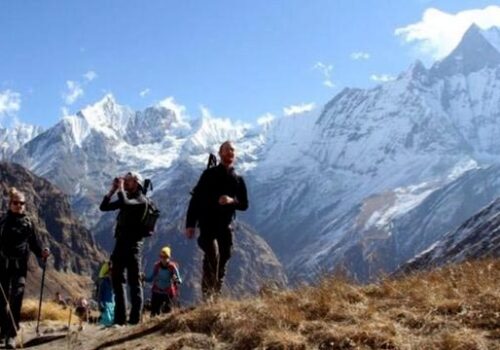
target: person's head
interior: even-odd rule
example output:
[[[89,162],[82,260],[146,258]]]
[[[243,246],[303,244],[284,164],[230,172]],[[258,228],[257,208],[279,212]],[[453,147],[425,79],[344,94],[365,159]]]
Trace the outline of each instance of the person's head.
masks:
[[[219,154],[221,162],[225,167],[228,167],[232,166],[235,160],[236,156],[235,148],[233,143],[229,140],[222,143],[219,149]]]
[[[138,191],[138,190],[142,190],[143,184],[143,179],[141,175],[139,173],[135,172],[129,172],[125,175],[124,180],[124,187],[125,191],[132,193],[134,193]]]
[[[168,246],[166,246],[162,248],[160,252],[160,260],[163,262],[168,262],[171,256],[171,248]]]
[[[25,212],[25,194],[13,187],[9,191],[9,210],[13,212],[13,213],[22,214]]]
[[[86,298],[82,296],[78,298],[77,305],[80,307],[84,307],[84,308],[88,307],[88,302]]]

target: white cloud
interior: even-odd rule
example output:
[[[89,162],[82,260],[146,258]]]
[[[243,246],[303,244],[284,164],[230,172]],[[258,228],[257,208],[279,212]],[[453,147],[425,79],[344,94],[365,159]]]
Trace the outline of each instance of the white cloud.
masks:
[[[70,80],[66,80],[66,90],[61,93],[61,95],[66,105],[71,105],[74,103],[84,95],[84,91],[83,87],[87,86],[94,80],[98,78],[98,74],[92,70],[90,70],[82,75],[82,79],[80,81]],[[65,114],[61,108],[63,115]]]
[[[371,55],[370,54],[365,52],[359,51],[360,52],[355,52],[351,53],[350,58],[353,60],[366,60],[370,59]]]
[[[323,81],[323,85],[330,88],[334,88],[335,86],[335,84],[330,80],[328,79]]]
[[[151,90],[148,88],[145,89],[139,92],[140,97],[144,97],[149,94]]]
[[[322,75],[324,79],[323,81],[323,85],[327,87],[331,88],[335,87],[335,85],[331,78],[331,74],[333,69],[333,65],[331,65],[325,64],[321,62],[317,62],[313,67],[314,70],[319,70]]]
[[[275,119],[275,115],[274,115],[270,113],[266,113],[257,119],[257,124],[260,125],[264,125],[270,123]]]
[[[21,106],[21,97],[20,93],[12,91],[9,89],[0,92],[0,118],[7,116],[10,116],[16,114],[20,110]]]
[[[393,76],[388,74],[372,74],[370,77],[371,80],[377,82],[387,82],[392,81],[396,79],[397,78]]]
[[[79,82],[68,80],[67,82],[66,80],[67,91],[63,92],[62,96],[64,100],[67,105],[71,105],[72,104],[81,97],[83,96],[84,92],[83,88],[81,86]]]
[[[96,79],[98,76],[96,72],[91,70],[92,71],[89,71],[83,75],[84,79],[88,82],[90,82]]]
[[[474,23],[484,30],[496,26],[500,26],[500,6],[489,6],[483,9],[474,9],[462,11],[455,14],[447,13],[434,8],[430,8],[425,11],[421,21],[399,28],[395,29],[395,35],[400,37],[407,43],[416,44],[416,47],[419,52],[434,59],[441,59],[450,53],[458,44],[466,30]]]
[[[313,110],[315,107],[315,103],[308,103],[310,104],[291,105],[293,106],[285,107],[283,108],[283,112],[285,116],[291,116],[297,114],[299,114]]]
[[[61,113],[63,117],[70,115],[69,109],[67,107],[63,106],[62,108],[61,106]]]
[[[174,98],[174,97],[170,96],[161,101],[157,104],[158,106],[163,107],[167,109],[173,110],[176,115],[176,116],[180,118],[184,116],[186,111],[186,107],[177,103]]]

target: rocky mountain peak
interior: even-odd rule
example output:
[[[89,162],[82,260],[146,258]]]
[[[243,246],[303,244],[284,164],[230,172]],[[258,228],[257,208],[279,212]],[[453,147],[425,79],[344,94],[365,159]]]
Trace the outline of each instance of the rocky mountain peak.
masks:
[[[121,135],[125,133],[129,120],[134,117],[134,112],[127,107],[119,105],[111,94],[106,94],[101,100],[94,104],[86,107],[77,113],[77,117],[84,119],[89,125],[92,128],[107,134],[116,132]]]
[[[413,80],[418,80],[420,81],[425,78],[428,74],[428,70],[420,60],[416,60],[409,68],[407,71],[400,76],[400,78],[406,76]]]
[[[184,130],[189,129],[189,125],[182,120],[181,116],[177,115],[176,111],[167,108],[163,106],[154,106],[144,109],[146,110],[136,112],[133,118],[131,118],[127,126],[126,137],[127,141],[134,145],[138,144],[155,143],[163,141],[166,135],[172,134],[177,134],[182,135]]]
[[[441,61],[436,63],[431,70],[433,75],[439,78],[460,74],[467,75],[471,73],[476,72],[486,67],[496,67],[500,65],[500,51],[492,44],[496,41],[489,41],[488,38],[493,39],[495,33],[499,30],[495,28],[491,29],[487,32],[483,31],[474,23],[465,33],[462,39],[456,48],[445,58]]]
[[[34,138],[43,132],[43,128],[34,125],[30,125],[22,123],[15,123],[12,127],[8,128],[4,128],[0,127],[0,159],[7,159],[13,154],[23,145],[30,140]]]

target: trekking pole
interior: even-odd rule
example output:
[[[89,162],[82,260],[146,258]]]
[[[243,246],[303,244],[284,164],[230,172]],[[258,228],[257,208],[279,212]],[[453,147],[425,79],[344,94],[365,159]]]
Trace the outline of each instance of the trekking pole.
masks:
[[[73,310],[71,306],[69,309],[69,310],[68,327],[67,325],[68,330],[68,334],[69,333],[71,325],[72,316],[72,312]]]
[[[42,276],[41,285],[39,301],[38,312],[37,322],[36,331],[37,336],[39,336],[40,335],[39,330],[39,326],[41,314],[42,300],[44,287],[45,275],[47,262],[46,259],[43,261]]]

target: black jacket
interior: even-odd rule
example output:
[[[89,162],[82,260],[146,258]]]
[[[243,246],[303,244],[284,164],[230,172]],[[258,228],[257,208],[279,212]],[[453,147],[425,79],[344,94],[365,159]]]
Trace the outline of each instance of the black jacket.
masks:
[[[115,237],[117,240],[117,244],[133,245],[142,240],[142,226],[141,222],[146,210],[147,198],[139,191],[132,195],[127,196],[124,192],[118,191],[117,193],[118,199],[112,202],[110,197],[104,196],[100,206],[100,211],[108,211],[119,210],[115,231]]]
[[[16,260],[22,262],[22,266],[26,265],[29,255],[30,250],[38,257],[40,258],[42,253],[42,249],[36,235],[35,227],[30,219],[24,214],[18,214],[8,211],[6,215],[0,219],[0,259],[4,261],[9,260]]]
[[[186,227],[196,227],[197,222],[201,228],[210,228],[227,227],[231,222],[235,214],[235,210],[245,211],[248,207],[248,202],[246,185],[242,177],[237,175],[232,167],[229,171],[220,163],[218,166],[205,170],[201,176],[196,186],[193,191],[187,214]],[[227,205],[219,205],[218,200],[221,195],[227,195],[236,199],[238,203]]]

